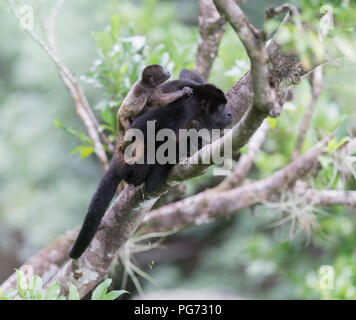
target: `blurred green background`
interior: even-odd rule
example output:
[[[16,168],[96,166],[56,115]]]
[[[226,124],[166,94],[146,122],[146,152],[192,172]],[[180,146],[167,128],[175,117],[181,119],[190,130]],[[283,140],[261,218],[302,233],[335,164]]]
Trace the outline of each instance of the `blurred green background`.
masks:
[[[80,159],[79,153],[69,154],[82,142],[58,128],[64,126],[85,134],[85,129],[76,115],[72,99],[60,80],[54,64],[37,44],[21,29],[8,7],[6,1],[1,1],[0,7],[0,282],[13,272],[23,261],[64,232],[81,224],[90,197],[103,173],[94,155]],[[341,206],[323,208],[327,215],[317,215],[320,228],[307,237],[303,232],[293,239],[288,238],[289,227],[269,228],[274,211],[262,206],[240,212],[229,219],[191,228],[167,238],[162,248],[144,253],[138,259],[141,263],[140,267],[153,278],[154,282],[138,277],[145,293],[163,290],[201,290],[246,298],[283,299],[356,298],[356,258],[355,211]],[[171,69],[175,78],[183,67],[193,68],[198,37],[197,18],[199,13],[197,0],[163,1],[154,0],[132,1],[91,1],[77,0],[66,2],[57,18],[57,44],[64,62],[73,73],[79,77],[91,104],[108,130],[112,130],[112,120],[118,104],[138,75],[138,71],[146,63],[160,63]],[[324,90],[317,104],[303,149],[307,149],[315,143],[322,133],[331,132],[346,118],[354,114],[356,97],[354,75],[356,71],[355,64],[344,67],[325,69]],[[266,177],[289,162],[303,114],[311,98],[309,81],[305,79],[295,88],[293,100],[289,102],[257,157],[251,175],[252,179]],[[226,91],[249,69],[248,59],[238,38],[228,26],[209,80]],[[320,6],[326,2],[335,6],[336,27],[348,31],[353,40],[356,12],[351,1],[295,1],[305,13],[304,18],[318,21]],[[253,22],[260,27],[263,21],[264,7],[284,3],[284,1],[250,0],[243,7]],[[54,1],[16,1],[17,6],[31,3],[35,9],[35,31],[42,35],[41,21],[45,20]],[[335,290],[320,290],[319,285],[319,268],[323,265],[332,265],[335,269]],[[347,176],[343,181],[333,184],[333,188],[346,188],[355,190],[355,179]],[[185,183],[189,192],[193,192],[209,178],[205,177]],[[324,170],[316,183],[320,186],[330,180],[330,167]],[[129,45],[114,42],[117,32]],[[114,47],[116,51],[115,61],[110,55]],[[135,292],[131,280],[127,285]]]

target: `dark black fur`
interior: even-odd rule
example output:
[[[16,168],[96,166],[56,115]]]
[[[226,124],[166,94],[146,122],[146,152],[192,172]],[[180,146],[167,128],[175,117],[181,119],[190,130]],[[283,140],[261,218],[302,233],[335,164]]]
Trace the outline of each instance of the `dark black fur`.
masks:
[[[222,129],[231,122],[231,114],[226,108],[226,99],[223,92],[212,84],[205,84],[199,76],[187,70],[185,70],[182,77],[189,76],[189,79],[185,78],[168,82],[163,85],[162,91],[166,92],[175,91],[187,86],[193,88],[193,94],[187,97],[183,97],[173,102],[166,106],[153,108],[148,110],[138,117],[134,119],[131,125],[132,128],[140,129],[146,135],[147,121],[152,120],[156,120],[155,126],[156,132],[164,128],[171,128],[176,134],[180,128],[187,128],[192,121],[199,121],[201,128],[216,129]],[[102,178],[96,191],[91,201],[84,223],[76,241],[73,246],[70,252],[70,258],[78,258],[85,250],[94,236],[107,207],[114,196],[117,187],[122,179],[131,184],[138,186],[145,182],[145,192],[149,193],[153,192],[161,187],[165,181],[173,164],[162,165],[158,164],[137,164],[129,165],[123,162],[122,154],[116,153],[111,161],[109,169]],[[156,143],[156,150],[160,144]],[[198,78],[193,79],[193,76]]]
[[[231,120],[231,114],[226,108],[226,98],[221,90],[210,84],[203,84],[199,85],[191,82],[189,86],[193,89],[193,94],[189,97],[182,98],[174,102],[167,106],[159,107],[149,110],[132,122],[132,128],[139,129],[146,134],[147,124],[148,120],[156,120],[155,127],[156,132],[165,128],[171,128],[177,135],[180,128],[188,128],[192,120],[198,120],[202,128],[215,129],[223,129]],[[136,186],[140,185],[145,182],[145,192],[150,193],[161,187],[165,181],[170,169],[173,165],[162,165],[156,164],[152,165],[144,164],[134,164],[132,165],[126,165],[125,172],[123,177],[127,182]],[[164,142],[156,142],[156,151],[159,146]],[[180,85],[185,85],[184,80]],[[154,175],[151,171],[154,170]]]
[[[195,82],[199,84],[201,84],[205,83],[204,79],[199,75],[198,74],[187,69],[183,69],[180,73],[179,78],[181,80],[189,80]]]

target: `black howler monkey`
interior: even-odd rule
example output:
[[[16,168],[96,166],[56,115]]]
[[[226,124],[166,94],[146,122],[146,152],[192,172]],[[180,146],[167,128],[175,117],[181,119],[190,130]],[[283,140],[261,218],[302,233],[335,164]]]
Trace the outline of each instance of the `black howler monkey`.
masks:
[[[169,71],[164,70],[161,65],[150,65],[145,67],[139,80],[134,84],[125,98],[117,113],[117,118],[120,134],[123,136],[126,131],[130,128],[130,119],[138,116],[146,106],[153,107],[167,105],[172,102],[185,95],[188,95],[192,93],[192,89],[188,87],[184,87],[173,92],[163,93],[159,86],[169,79],[171,75]]]
[[[231,114],[226,107],[226,99],[224,93],[214,85],[205,83],[199,76],[192,72],[187,70],[182,70],[181,79],[167,82],[161,86],[162,92],[172,92],[180,90],[185,87],[189,87],[193,89],[193,95],[182,97],[166,106],[149,109],[131,122],[131,128],[140,129],[146,138],[147,121],[156,120],[155,125],[156,132],[167,127],[176,133],[183,128],[189,128],[193,121],[198,121],[200,128],[215,129],[222,129],[231,122]],[[124,162],[122,153],[118,148],[110,163],[109,168],[101,180],[98,187],[93,196],[86,216],[83,225],[75,242],[70,251],[70,258],[79,258],[89,244],[93,237],[107,208],[115,194],[117,187],[121,180],[125,180],[127,183],[138,186],[145,182],[144,189],[146,193],[150,193],[160,188],[164,183],[173,164],[128,164]],[[159,146],[156,142],[156,151]]]

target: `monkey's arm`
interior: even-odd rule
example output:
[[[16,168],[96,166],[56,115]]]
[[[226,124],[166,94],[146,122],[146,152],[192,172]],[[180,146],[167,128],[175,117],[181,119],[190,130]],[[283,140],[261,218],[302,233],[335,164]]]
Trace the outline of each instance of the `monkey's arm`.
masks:
[[[122,131],[123,128],[123,132],[126,132],[129,128],[130,130],[131,126],[127,116],[123,114],[119,114],[118,112],[118,117],[119,131]]]
[[[185,87],[182,89],[174,92],[166,93],[162,93],[156,98],[157,102],[157,105],[161,106],[166,105],[184,96],[185,95],[189,95],[193,93],[193,89],[192,89],[189,87]]]
[[[172,93],[182,89],[185,87],[192,87],[197,85],[197,83],[193,81],[184,79],[178,79],[180,80],[175,80],[167,81],[159,85],[159,89],[164,93]]]

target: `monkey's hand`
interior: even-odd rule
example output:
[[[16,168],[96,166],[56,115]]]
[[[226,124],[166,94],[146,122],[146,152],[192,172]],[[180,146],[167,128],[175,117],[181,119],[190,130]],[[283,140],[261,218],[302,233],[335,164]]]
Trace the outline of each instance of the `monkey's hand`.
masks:
[[[185,95],[189,96],[190,95],[193,93],[193,89],[189,87],[184,87],[182,90],[184,94]]]

